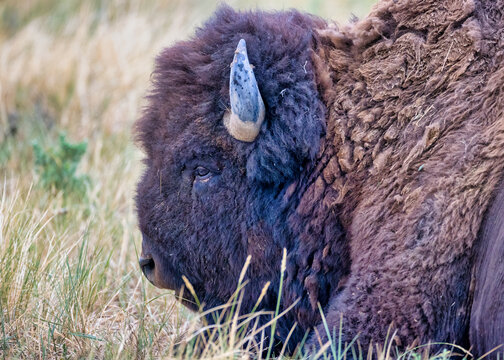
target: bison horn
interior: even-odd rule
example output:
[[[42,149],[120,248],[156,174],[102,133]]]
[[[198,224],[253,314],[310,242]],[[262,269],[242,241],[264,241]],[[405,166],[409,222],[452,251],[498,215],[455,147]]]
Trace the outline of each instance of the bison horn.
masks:
[[[231,67],[230,78],[230,88],[229,92],[230,98],[231,110],[226,113],[224,117],[224,124],[230,135],[238,140],[246,142],[250,142],[254,141],[258,134],[265,115],[265,107],[254,74],[252,67],[249,62],[247,52],[245,40],[241,39],[238,44]]]

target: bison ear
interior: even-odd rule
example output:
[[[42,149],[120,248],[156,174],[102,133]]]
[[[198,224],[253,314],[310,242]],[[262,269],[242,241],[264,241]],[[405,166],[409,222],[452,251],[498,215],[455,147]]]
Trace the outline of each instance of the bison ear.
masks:
[[[245,40],[241,39],[238,44],[231,66],[229,88],[229,93],[231,109],[224,116],[224,125],[228,131],[235,139],[246,142],[252,142],[256,139],[265,116],[265,108],[252,67],[249,62]]]
[[[275,66],[260,75],[261,91],[268,106],[264,128],[253,144],[254,147],[247,160],[247,176],[251,179],[264,183],[280,186],[298,177],[310,167],[320,148],[321,139],[325,134],[326,124],[325,115],[326,109],[317,88],[315,77],[311,63],[309,59],[300,57],[299,61],[292,61],[286,69]],[[278,78],[284,80],[279,83]]]
[[[311,105],[302,106],[293,98],[292,109],[278,109],[278,116],[271,116],[277,118],[267,119],[268,129],[254,142],[255,148],[250,154],[247,161],[247,178],[266,184],[279,185],[285,184],[300,176],[304,172],[309,170],[320,148],[321,137],[325,134],[324,108],[315,96]]]

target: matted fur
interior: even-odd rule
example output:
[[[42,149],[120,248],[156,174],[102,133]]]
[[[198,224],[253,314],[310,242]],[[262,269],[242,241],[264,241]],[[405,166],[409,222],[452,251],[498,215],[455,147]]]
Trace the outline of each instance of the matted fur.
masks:
[[[319,19],[293,11],[276,13],[237,13],[225,6],[190,40],[167,49],[158,57],[149,107],[137,124],[138,138],[147,155],[147,170],[139,185],[137,199],[140,226],[144,236],[144,251],[155,256],[158,286],[179,288],[181,275],[187,276],[208,306],[224,303],[248,253],[253,257],[243,312],[249,310],[266,280],[274,282],[263,306],[274,309],[281,249],[286,246],[289,253],[283,308],[301,298],[301,302],[280,322],[277,336],[282,342],[295,321],[299,324],[291,342],[294,346],[306,330],[315,328],[309,343],[317,345],[317,333],[324,337],[316,303],[322,304],[330,327],[338,326],[342,315],[345,342],[359,334],[360,343],[383,342],[391,322],[398,329],[397,340],[404,346],[415,342],[438,341],[468,345],[472,298],[479,274],[473,270],[479,229],[504,168],[504,37],[503,1],[449,0],[381,0],[366,19],[340,29]],[[257,140],[251,144],[240,143],[227,134],[221,120],[228,103],[229,64],[239,38],[246,38],[249,54],[268,113]],[[501,336],[472,333],[471,342],[482,344],[475,351],[481,354]],[[204,185],[192,174],[193,163],[210,167],[213,175]],[[489,318],[488,327],[497,327]]]

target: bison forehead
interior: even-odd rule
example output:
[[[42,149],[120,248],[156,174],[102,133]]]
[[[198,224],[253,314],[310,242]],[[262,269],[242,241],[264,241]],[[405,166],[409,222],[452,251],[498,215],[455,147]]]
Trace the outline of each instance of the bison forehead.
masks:
[[[274,13],[239,13],[223,5],[210,20],[188,41],[178,43],[164,50],[157,58],[152,80],[153,86],[148,98],[148,105],[136,125],[136,139],[149,157],[159,156],[177,143],[186,143],[194,138],[199,138],[247,160],[248,176],[265,182],[284,181],[298,173],[301,165],[314,157],[318,150],[320,138],[325,128],[324,108],[318,94],[312,62],[313,28],[326,26],[323,21],[314,17],[304,16],[295,11]],[[243,144],[231,138],[223,124],[223,116],[230,107],[229,89],[230,64],[233,59],[238,41],[243,38],[247,42],[249,62],[254,66],[254,73],[266,107],[266,116],[257,140],[250,144]]]

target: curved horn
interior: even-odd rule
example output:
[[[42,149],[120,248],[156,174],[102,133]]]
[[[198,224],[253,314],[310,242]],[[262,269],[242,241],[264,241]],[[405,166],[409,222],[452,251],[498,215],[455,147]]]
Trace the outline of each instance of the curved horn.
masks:
[[[224,124],[230,134],[239,141],[250,142],[254,141],[258,134],[265,115],[265,106],[259,91],[252,67],[249,62],[247,52],[245,40],[241,39],[238,44],[231,67],[229,96],[230,94],[231,111],[227,112],[224,117]]]

